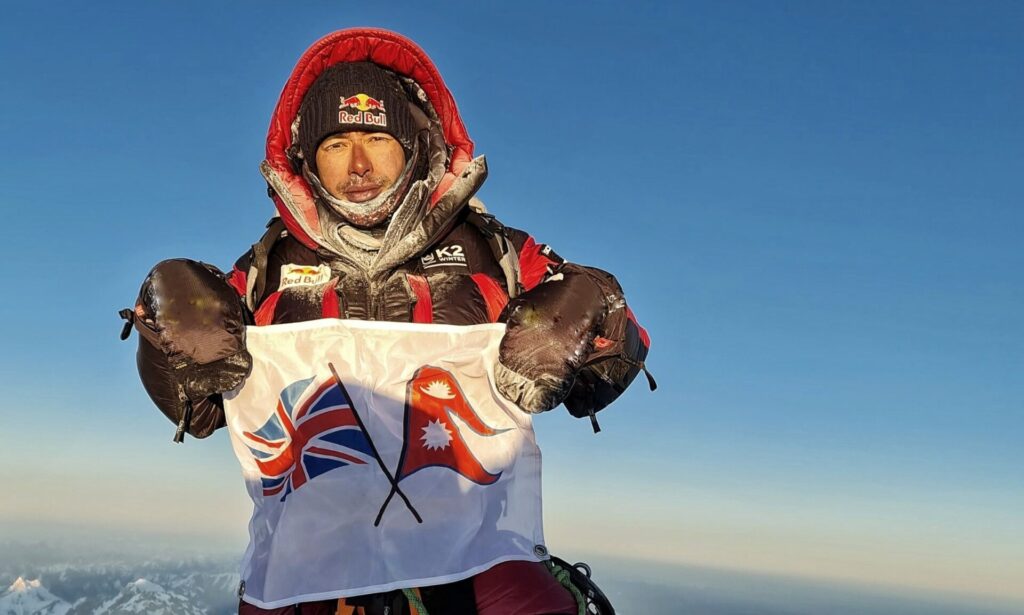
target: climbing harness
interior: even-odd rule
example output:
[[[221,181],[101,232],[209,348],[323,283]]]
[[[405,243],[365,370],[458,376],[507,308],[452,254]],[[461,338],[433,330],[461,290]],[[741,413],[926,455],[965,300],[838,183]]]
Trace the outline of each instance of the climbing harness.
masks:
[[[580,562],[571,565],[560,558],[552,556],[545,563],[547,568],[564,587],[571,592],[576,599],[578,606],[578,615],[614,615],[615,611],[608,599],[592,580],[590,567],[586,563]]]

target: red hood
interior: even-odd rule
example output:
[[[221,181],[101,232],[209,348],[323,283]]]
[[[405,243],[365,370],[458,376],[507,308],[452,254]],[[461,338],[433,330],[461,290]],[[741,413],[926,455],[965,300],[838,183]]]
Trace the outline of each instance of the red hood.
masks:
[[[286,153],[292,142],[291,128],[307,90],[323,71],[337,63],[370,61],[416,81],[427,96],[441,122],[445,140],[452,150],[447,171],[432,195],[431,204],[435,204],[472,161],[474,144],[467,134],[454,100],[433,63],[423,50],[409,39],[390,31],[371,28],[356,28],[333,32],[318,40],[301,56],[284,87],[272,117],[267,138],[266,159],[260,168],[273,189],[275,206],[290,233],[310,248],[317,248],[317,243],[307,230],[319,231],[319,222],[311,190],[302,175],[294,173]]]

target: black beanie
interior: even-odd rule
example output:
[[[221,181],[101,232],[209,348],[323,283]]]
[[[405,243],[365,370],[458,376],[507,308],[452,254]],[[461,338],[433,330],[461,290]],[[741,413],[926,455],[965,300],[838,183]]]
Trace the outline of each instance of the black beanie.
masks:
[[[391,135],[402,144],[407,156],[411,153],[414,136],[414,122],[408,107],[409,100],[402,86],[394,74],[370,62],[336,64],[324,71],[314,82],[304,96],[299,113],[298,144],[310,169],[316,174],[316,151],[322,141],[332,134],[348,131],[383,132]]]

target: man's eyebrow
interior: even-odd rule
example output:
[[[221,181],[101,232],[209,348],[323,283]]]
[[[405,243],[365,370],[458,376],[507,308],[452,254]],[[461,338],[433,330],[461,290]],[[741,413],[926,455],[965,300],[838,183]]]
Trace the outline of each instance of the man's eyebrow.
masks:
[[[347,140],[351,140],[348,135],[333,135],[324,139],[320,144],[323,145],[337,142]]]

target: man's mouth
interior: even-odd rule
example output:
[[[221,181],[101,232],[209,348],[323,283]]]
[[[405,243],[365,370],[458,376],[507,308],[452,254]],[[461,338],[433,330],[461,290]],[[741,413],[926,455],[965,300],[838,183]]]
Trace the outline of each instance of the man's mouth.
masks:
[[[345,187],[343,192],[345,199],[354,202],[364,202],[373,199],[381,192],[382,188],[379,184],[373,183],[365,183],[367,184],[350,185]]]

